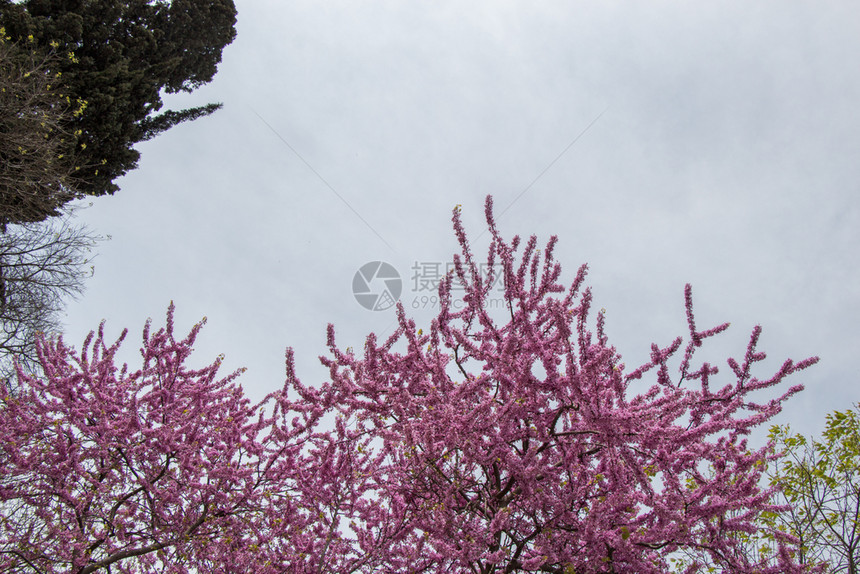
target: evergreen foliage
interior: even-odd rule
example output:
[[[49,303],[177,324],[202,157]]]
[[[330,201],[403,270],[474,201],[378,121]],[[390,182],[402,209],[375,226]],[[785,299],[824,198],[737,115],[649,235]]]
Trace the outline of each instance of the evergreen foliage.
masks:
[[[133,144],[148,139],[182,122],[208,115],[221,106],[217,104],[160,113],[163,93],[190,92],[213,79],[223,50],[235,37],[236,10],[232,0],[174,0],[170,2],[141,0],[29,0],[18,3],[0,0],[0,23],[10,41],[31,46],[42,53],[59,55],[51,72],[58,74],[63,87],[62,97],[76,112],[63,127],[74,136],[62,156],[74,171],[79,192],[95,196],[114,193],[118,188],[114,180],[136,167],[139,155]],[[42,217],[51,215],[47,209]]]

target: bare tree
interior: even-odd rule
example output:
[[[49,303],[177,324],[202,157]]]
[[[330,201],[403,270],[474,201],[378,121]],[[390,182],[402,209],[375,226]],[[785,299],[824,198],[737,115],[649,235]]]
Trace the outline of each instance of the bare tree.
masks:
[[[67,97],[58,70],[59,55],[33,49],[34,43],[28,39],[20,43],[11,43],[0,26],[0,378],[9,377],[17,359],[28,371],[37,368],[36,341],[40,333],[48,334],[58,330],[65,299],[82,293],[85,277],[89,274],[92,249],[99,239],[85,227],[73,224],[69,201],[81,196],[76,191],[72,158],[65,157],[76,134],[65,133],[63,126],[81,112],[80,102]]]
[[[67,298],[79,295],[83,291],[85,278],[92,273],[91,257],[99,238],[83,226],[73,224],[70,214],[41,222],[11,225],[0,236],[0,377],[8,377],[13,369],[15,358],[28,370],[37,369],[36,340],[40,334],[53,334],[61,328],[60,316]]]
[[[70,99],[65,95],[56,66],[57,55],[40,56],[26,45],[10,43],[0,27],[0,232],[9,224],[38,221],[61,214],[60,208],[76,197],[73,164],[64,154],[70,153],[67,142],[74,139],[75,135],[64,132],[65,121],[80,112],[79,103]]]

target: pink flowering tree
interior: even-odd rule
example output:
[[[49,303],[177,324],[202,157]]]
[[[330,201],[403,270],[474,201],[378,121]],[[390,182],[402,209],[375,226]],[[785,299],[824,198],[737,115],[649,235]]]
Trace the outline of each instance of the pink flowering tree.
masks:
[[[0,572],[131,572],[182,571],[216,542],[229,545],[229,534],[253,507],[254,469],[243,462],[254,453],[254,436],[259,428],[251,418],[253,411],[234,380],[238,373],[217,380],[218,361],[202,369],[193,371],[185,365],[200,324],[183,340],[174,339],[171,307],[166,328],[152,334],[147,324],[142,351],[143,367],[131,373],[113,362],[123,336],[111,346],[105,342],[103,330],[89,336],[79,354],[58,339],[38,346],[45,377],[29,376],[19,371],[19,382],[14,392],[0,384]]]
[[[255,574],[372,571],[381,553],[366,556],[354,542],[341,540],[339,515],[348,514],[360,522],[368,513],[366,455],[356,454],[354,437],[341,425],[322,434],[317,430],[327,406],[301,402],[292,408],[283,389],[252,406],[235,380],[239,372],[218,378],[220,358],[200,370],[186,366],[202,321],[183,339],[175,337],[171,304],[166,327],[152,334],[148,323],[143,333],[142,368],[132,372],[115,364],[115,356],[126,333],[109,346],[102,328],[88,337],[79,353],[60,340],[41,342],[38,349],[45,376],[30,376],[21,371],[15,388],[0,380],[0,573],[115,573],[251,572]],[[375,544],[386,541],[387,524],[375,530]]]
[[[689,338],[685,346],[679,337],[664,348],[653,344],[649,363],[628,370],[604,332],[601,313],[592,332],[589,323],[591,291],[582,289],[586,271],[583,265],[569,289],[559,283],[561,268],[553,259],[554,236],[541,253],[535,239],[505,241],[496,229],[489,197],[485,211],[492,238],[486,269],[500,269],[508,312],[501,323],[486,312],[495,276],[482,277],[456,210],[452,221],[462,249],[453,273],[440,286],[441,311],[424,334],[398,307],[399,329],[384,343],[368,336],[362,358],[340,350],[329,327],[330,382],[313,391],[298,388],[301,400],[325,405],[356,438],[356,451],[372,453],[371,488],[381,519],[404,524],[399,545],[392,549],[390,571],[591,573],[596,572],[665,572],[682,563],[687,571],[772,572],[799,571],[791,556],[791,539],[782,535],[777,553],[752,559],[743,543],[758,532],[756,519],[762,511],[776,510],[769,502],[772,492],[760,486],[762,472],[772,452],[769,445],[753,449],[743,437],[779,412],[784,401],[803,387],[796,385],[759,404],[750,395],[778,385],[787,377],[818,360],[785,361],[774,375],[759,379],[753,367],[766,356],[756,349],[760,328],[755,328],[742,359],[728,359],[728,374],[718,386],[716,365],[694,365],[694,354],[706,339],[727,329],[728,324],[701,331],[695,324],[690,286],[685,291]],[[451,287],[456,279],[465,287],[464,308],[455,311]],[[629,388],[649,377],[645,393],[634,395]],[[676,372],[669,364],[677,353]]]
[[[749,541],[760,534],[760,513],[778,511],[759,482],[772,446],[750,447],[744,436],[779,412],[783,401],[802,387],[785,388],[759,404],[750,397],[817,361],[786,362],[771,376],[759,379],[753,369],[765,356],[755,348],[761,329],[755,329],[742,359],[728,361],[728,374],[719,385],[716,366],[694,363],[694,352],[727,325],[700,331],[693,320],[691,288],[685,290],[689,340],[653,346],[649,363],[628,370],[604,334],[602,313],[590,326],[591,293],[584,288],[585,266],[568,289],[559,283],[561,268],[553,259],[554,237],[541,253],[535,239],[505,241],[496,229],[489,197],[486,212],[492,239],[484,277],[474,259],[456,209],[453,224],[463,252],[440,288],[441,310],[425,334],[398,308],[399,329],[383,343],[370,334],[361,357],[336,345],[333,327],[329,327],[329,380],[320,386],[304,386],[294,372],[291,350],[287,353],[287,383],[259,404],[250,405],[233,375],[217,378],[219,361],[196,371],[186,366],[200,324],[184,340],[174,337],[171,307],[165,329],[144,332],[141,369],[134,371],[114,365],[119,343],[107,345],[101,328],[77,353],[60,339],[40,344],[43,378],[20,373],[15,391],[0,384],[0,572],[171,572],[338,573],[351,572],[545,572],[558,573],[710,571],[775,573],[802,571],[792,558],[793,539],[777,532],[761,533],[779,542],[769,554],[749,553]],[[501,322],[485,310],[497,272],[504,282],[505,316]],[[451,296],[454,280],[465,286],[464,306],[457,309]]]

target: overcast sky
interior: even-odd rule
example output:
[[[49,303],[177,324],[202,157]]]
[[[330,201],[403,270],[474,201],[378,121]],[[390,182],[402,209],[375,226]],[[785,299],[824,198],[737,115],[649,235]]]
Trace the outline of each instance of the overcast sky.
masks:
[[[68,307],[67,340],[78,344],[103,318],[112,337],[128,326],[127,358],[132,361],[147,316],[161,326],[169,301],[176,302],[179,331],[208,316],[193,363],[202,366],[224,351],[228,369],[247,366],[241,381],[255,400],[283,384],[283,348],[295,347],[301,379],[318,384],[327,376],[316,358],[325,352],[325,325],[335,323],[341,345],[360,348],[368,332],[391,333],[395,310],[367,311],[352,295],[354,273],[368,261],[387,261],[402,277],[401,301],[420,324],[430,324],[433,292],[415,290],[415,267],[449,263],[457,246],[450,226],[451,209],[459,203],[476,252],[485,255],[484,197],[494,195],[501,233],[560,237],[557,252],[567,283],[585,261],[597,308],[606,307],[608,334],[630,367],[646,361],[652,341],[665,345],[686,332],[682,288],[692,282],[700,328],[731,320],[732,328],[711,346],[712,361],[742,354],[754,324],[765,327],[760,347],[770,358],[757,375],[768,376],[785,359],[820,355],[821,363],[793,381],[808,387],[777,420],[805,433],[821,431],[826,413],[858,401],[860,185],[860,13],[855,2],[372,2],[285,2],[281,0],[238,0],[238,38],[226,49],[216,80],[196,93],[167,100],[175,108],[221,100],[224,110],[140,145],[142,160],[113,197],[98,198],[79,218],[111,240],[102,244],[86,294]]]

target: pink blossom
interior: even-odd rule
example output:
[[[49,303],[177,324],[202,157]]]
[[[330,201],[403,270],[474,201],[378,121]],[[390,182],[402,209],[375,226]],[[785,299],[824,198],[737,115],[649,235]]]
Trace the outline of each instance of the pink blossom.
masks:
[[[504,240],[497,230],[488,197],[485,215],[493,238],[485,267],[474,260],[457,209],[452,220],[462,251],[438,292],[443,306],[425,334],[398,305],[398,330],[384,342],[371,333],[361,356],[341,351],[329,326],[329,380],[316,387],[304,385],[295,374],[292,351],[287,350],[285,385],[257,405],[250,405],[233,375],[217,378],[220,359],[196,371],[185,366],[201,323],[184,339],[175,338],[171,305],[164,330],[144,331],[141,369],[131,372],[114,364],[120,342],[106,344],[101,326],[77,352],[59,339],[39,345],[44,377],[21,373],[15,390],[0,386],[0,572],[240,572],[269,573],[416,572],[669,572],[681,563],[687,572],[800,572],[789,536],[767,533],[780,542],[773,556],[751,555],[743,542],[760,534],[759,513],[778,510],[759,483],[765,463],[774,457],[771,445],[749,446],[746,435],[781,411],[783,401],[803,388],[796,384],[761,404],[751,402],[751,393],[781,385],[784,379],[818,360],[786,361],[774,375],[759,379],[758,326],[742,358],[729,360],[725,374],[712,364],[695,364],[695,354],[705,340],[727,329],[728,323],[702,331],[695,325],[691,287],[685,289],[688,341],[676,338],[668,346],[652,345],[649,363],[629,370],[605,334],[602,312],[591,325],[592,292],[585,286],[585,265],[568,288],[560,284],[561,266],[553,259],[555,237],[540,251],[536,238]],[[498,270],[504,280],[506,315],[501,321],[486,310],[495,276],[481,278],[481,269]],[[453,281],[465,284],[464,307],[453,306]],[[650,378],[642,394],[631,392]]]

